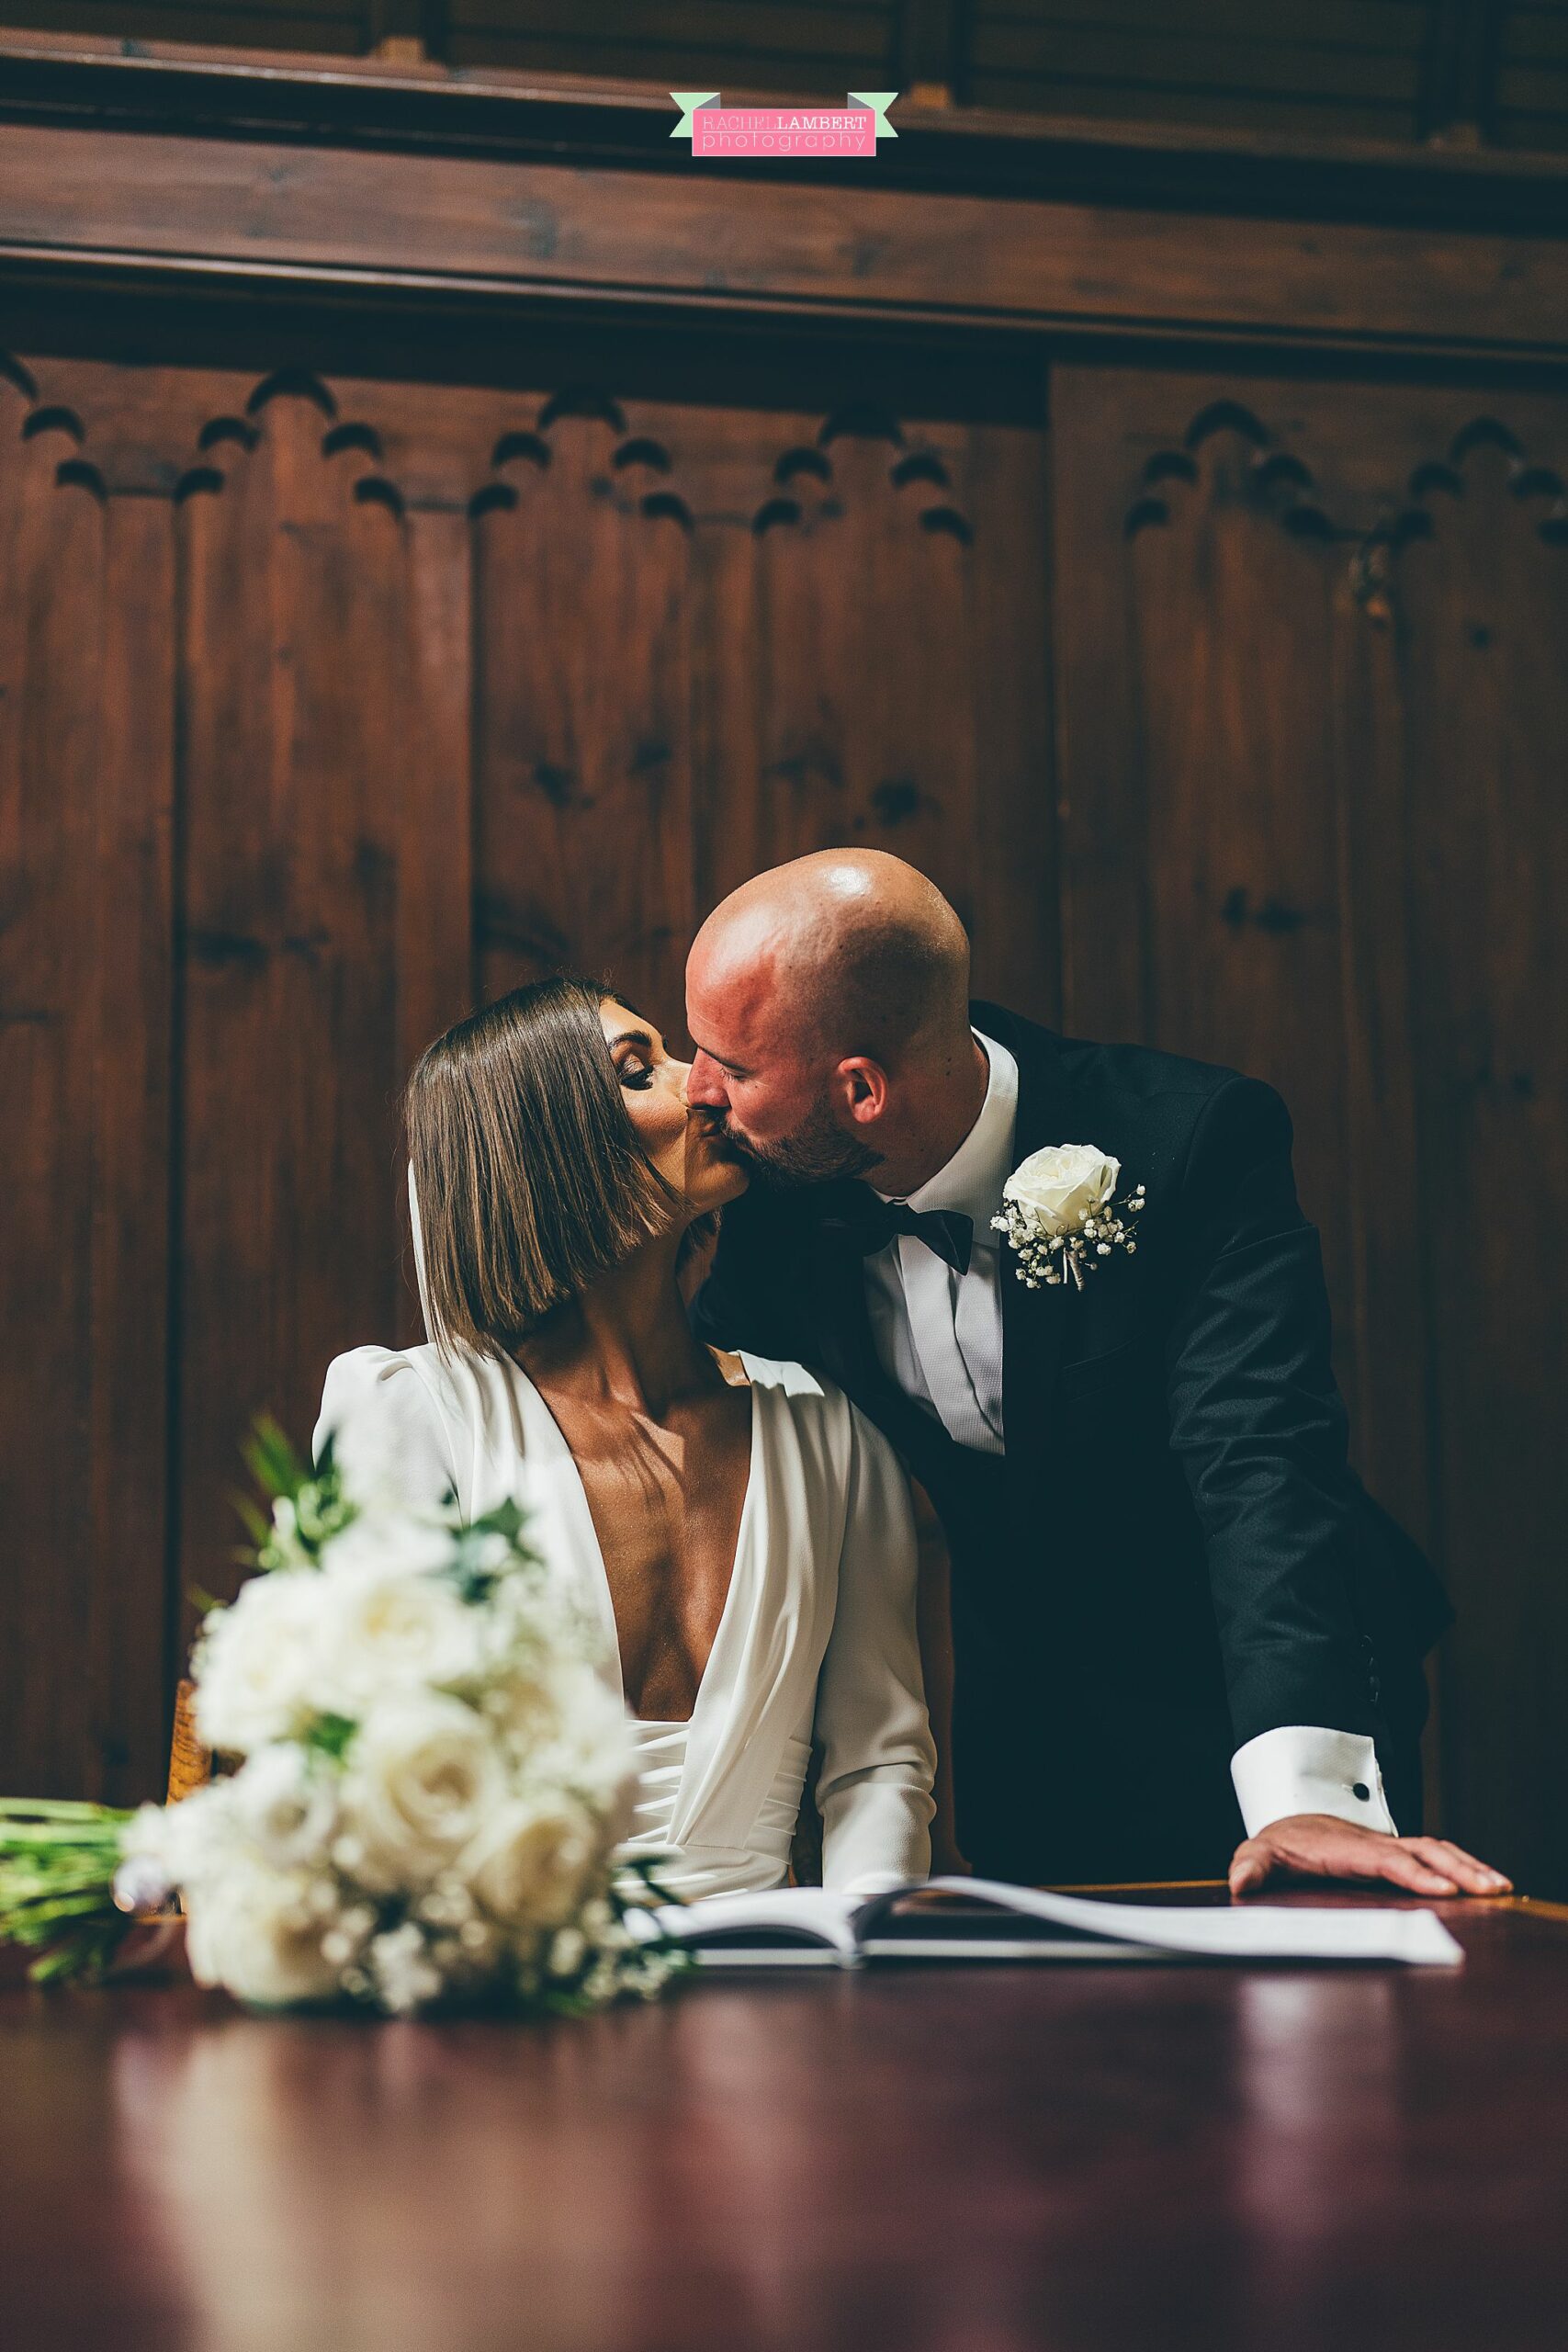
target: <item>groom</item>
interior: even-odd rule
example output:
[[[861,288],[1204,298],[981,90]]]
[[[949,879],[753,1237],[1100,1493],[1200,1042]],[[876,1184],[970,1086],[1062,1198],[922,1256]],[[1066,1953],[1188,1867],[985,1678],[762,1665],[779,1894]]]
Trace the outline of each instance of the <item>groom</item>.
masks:
[[[688,963],[689,1097],[718,1124],[758,1180],[728,1214],[696,1319],[708,1339],[819,1365],[889,1434],[942,1515],[950,1544],[955,1678],[952,1747],[959,1845],[980,1873],[1055,1883],[1229,1876],[1237,1893],[1289,1873],[1381,1879],[1422,1894],[1498,1893],[1508,1882],[1420,1828],[1421,1657],[1452,1613],[1425,1559],[1349,1472],[1316,1232],[1294,1196],[1289,1114],[1271,1088],[1227,1069],[1136,1046],[1070,1040],[968,995],[968,942],[955,912],[927,877],[886,853],[830,850],[761,875],[721,903],[701,929]],[[1120,1161],[1116,1203],[1145,1188],[1134,1250],[1091,1251],[1082,1281],[1025,1286],[1014,1244],[990,1225],[1009,1174],[1031,1153],[1087,1144]]]

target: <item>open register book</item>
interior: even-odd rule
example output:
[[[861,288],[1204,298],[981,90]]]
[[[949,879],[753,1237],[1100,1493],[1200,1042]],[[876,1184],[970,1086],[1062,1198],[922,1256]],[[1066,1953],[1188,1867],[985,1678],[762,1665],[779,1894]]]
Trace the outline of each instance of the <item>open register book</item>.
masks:
[[[1097,1901],[976,1878],[940,1877],[866,1898],[809,1886],[704,1898],[689,1905],[664,1905],[645,1916],[708,1967],[843,1967],[894,1961],[1212,1961],[1369,1962],[1450,1966],[1462,1962],[1462,1951],[1434,1912],[1426,1909],[1298,1907],[1256,1904],[1230,1907],[1158,1906]]]

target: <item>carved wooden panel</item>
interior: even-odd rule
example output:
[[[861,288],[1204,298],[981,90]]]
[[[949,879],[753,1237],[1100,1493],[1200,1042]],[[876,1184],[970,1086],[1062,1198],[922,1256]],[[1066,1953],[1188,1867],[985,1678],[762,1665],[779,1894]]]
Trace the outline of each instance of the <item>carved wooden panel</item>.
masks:
[[[907,422],[856,390],[810,408],[750,359],[721,399],[710,356],[697,393],[634,398],[546,363],[542,390],[275,370],[46,357],[0,381],[0,480],[11,548],[0,718],[6,734],[0,1049],[28,1142],[15,1216],[1,1240],[17,1344],[6,1351],[0,1430],[22,1573],[6,1601],[17,1785],[159,1787],[186,1595],[231,1588],[240,1439],[261,1407],[308,1434],[329,1356],[349,1344],[418,1335],[402,1222],[396,1098],[416,1052],[477,999],[561,964],[606,971],[679,1040],[686,944],[711,899],[759,863],[836,840],[874,841],[928,863],[973,920],[980,984],[1047,1015],[1057,1001],[1044,699],[1042,440],[1037,427],[955,413],[939,385],[906,375]],[[807,490],[842,501],[833,518],[809,512]]]
[[[1551,920],[1568,850],[1559,751],[1568,721],[1562,601],[1568,571],[1568,407],[1528,390],[1312,382],[1066,368],[1054,374],[1057,662],[1067,1024],[1092,1034],[1122,1034],[1251,1069],[1279,1085],[1296,1117],[1300,1191],[1323,1236],[1357,1455],[1372,1487],[1434,1549],[1462,1611],[1443,1672],[1442,1744],[1447,1825],[1534,1883],[1568,1883],[1568,1837],[1531,1793],[1562,1779],[1568,1758],[1560,1679],[1520,1662],[1562,1657],[1568,1630],[1554,1558],[1568,1497],[1551,1418],[1563,1385],[1563,1340],[1550,1302],[1568,1166],[1564,951]]]
[[[712,815],[702,896],[710,902],[752,872],[814,849],[863,842],[895,851],[934,876],[964,916],[975,944],[976,986],[1044,1019],[1056,1012],[1058,959],[1047,725],[1043,443],[1038,431],[999,424],[964,427],[927,418],[906,422],[885,404],[862,401],[801,419],[767,451],[767,475],[741,512],[724,511],[702,542],[710,657],[704,669],[702,704]]]
[[[410,730],[412,630],[405,525],[397,491],[365,463],[375,456],[314,379],[278,378],[255,385],[242,413],[209,420],[175,495],[180,578],[179,684],[182,751],[182,1278],[179,1295],[186,1582],[211,1591],[229,1589],[236,1443],[259,1407],[299,1432],[312,1417],[323,1365],[345,1332],[390,1332],[397,1281],[396,1171],[389,1112],[402,1072],[398,1003],[402,762]]]
[[[477,635],[474,676],[478,791],[479,938],[481,991],[485,998],[567,964],[612,979],[649,1019],[678,1030],[683,959],[692,931],[691,512],[663,441],[629,431],[622,406],[606,393],[581,390],[545,401],[534,426],[508,431],[495,445],[491,480],[475,494]]]
[[[1568,731],[1568,524],[1562,471],[1568,469],[1568,417],[1553,434],[1527,433],[1512,403],[1496,401],[1422,457],[1416,488],[1429,527],[1407,539],[1390,569],[1390,619],[1404,734],[1410,923],[1427,1280],[1434,1334],[1435,1509],[1461,1619],[1451,1638],[1446,1728],[1467,1822],[1529,1825],[1520,1860],[1533,1878],[1562,1884],[1568,1845],[1558,1805],[1541,1797],[1562,1784],[1565,1736],[1562,1660],[1568,1657],[1562,1414],[1568,1371],[1560,1251],[1568,1223],[1568,991],[1562,910],[1568,905],[1568,798],[1563,786]]]
[[[0,1218],[0,1515],[6,1573],[0,1580],[0,1786],[120,1797],[137,1791],[167,1733],[164,1651],[169,1078],[172,542],[166,506],[107,504],[73,410],[39,393],[25,368],[0,368],[0,537],[6,591],[0,600],[0,1101],[5,1102],[5,1204]]]

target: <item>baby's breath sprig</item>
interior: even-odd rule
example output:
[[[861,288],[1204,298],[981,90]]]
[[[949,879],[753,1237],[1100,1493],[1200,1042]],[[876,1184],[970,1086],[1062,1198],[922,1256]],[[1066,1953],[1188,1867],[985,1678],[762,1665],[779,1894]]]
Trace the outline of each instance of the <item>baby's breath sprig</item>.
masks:
[[[1135,1255],[1136,1219],[1145,1204],[1145,1188],[1141,1182],[1120,1207],[1110,1194],[1099,1204],[1079,1208],[1073,1225],[1064,1231],[1050,1232],[1038,1210],[1010,1198],[991,1219],[992,1227],[1005,1234],[1017,1257],[1016,1275],[1028,1288],[1062,1284],[1070,1279],[1081,1292],[1085,1275],[1119,1247]]]

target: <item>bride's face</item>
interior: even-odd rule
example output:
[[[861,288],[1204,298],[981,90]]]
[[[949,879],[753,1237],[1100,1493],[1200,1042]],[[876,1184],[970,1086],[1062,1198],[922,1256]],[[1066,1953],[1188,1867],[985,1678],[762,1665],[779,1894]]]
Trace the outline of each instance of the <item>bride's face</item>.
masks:
[[[685,1197],[694,1218],[721,1206],[747,1189],[748,1174],[726,1142],[712,1114],[687,1102],[686,1086],[692,1065],[667,1054],[660,1035],[637,1014],[614,1000],[605,1000],[600,1007],[602,1023],[627,1112],[642,1148],[658,1171]]]

